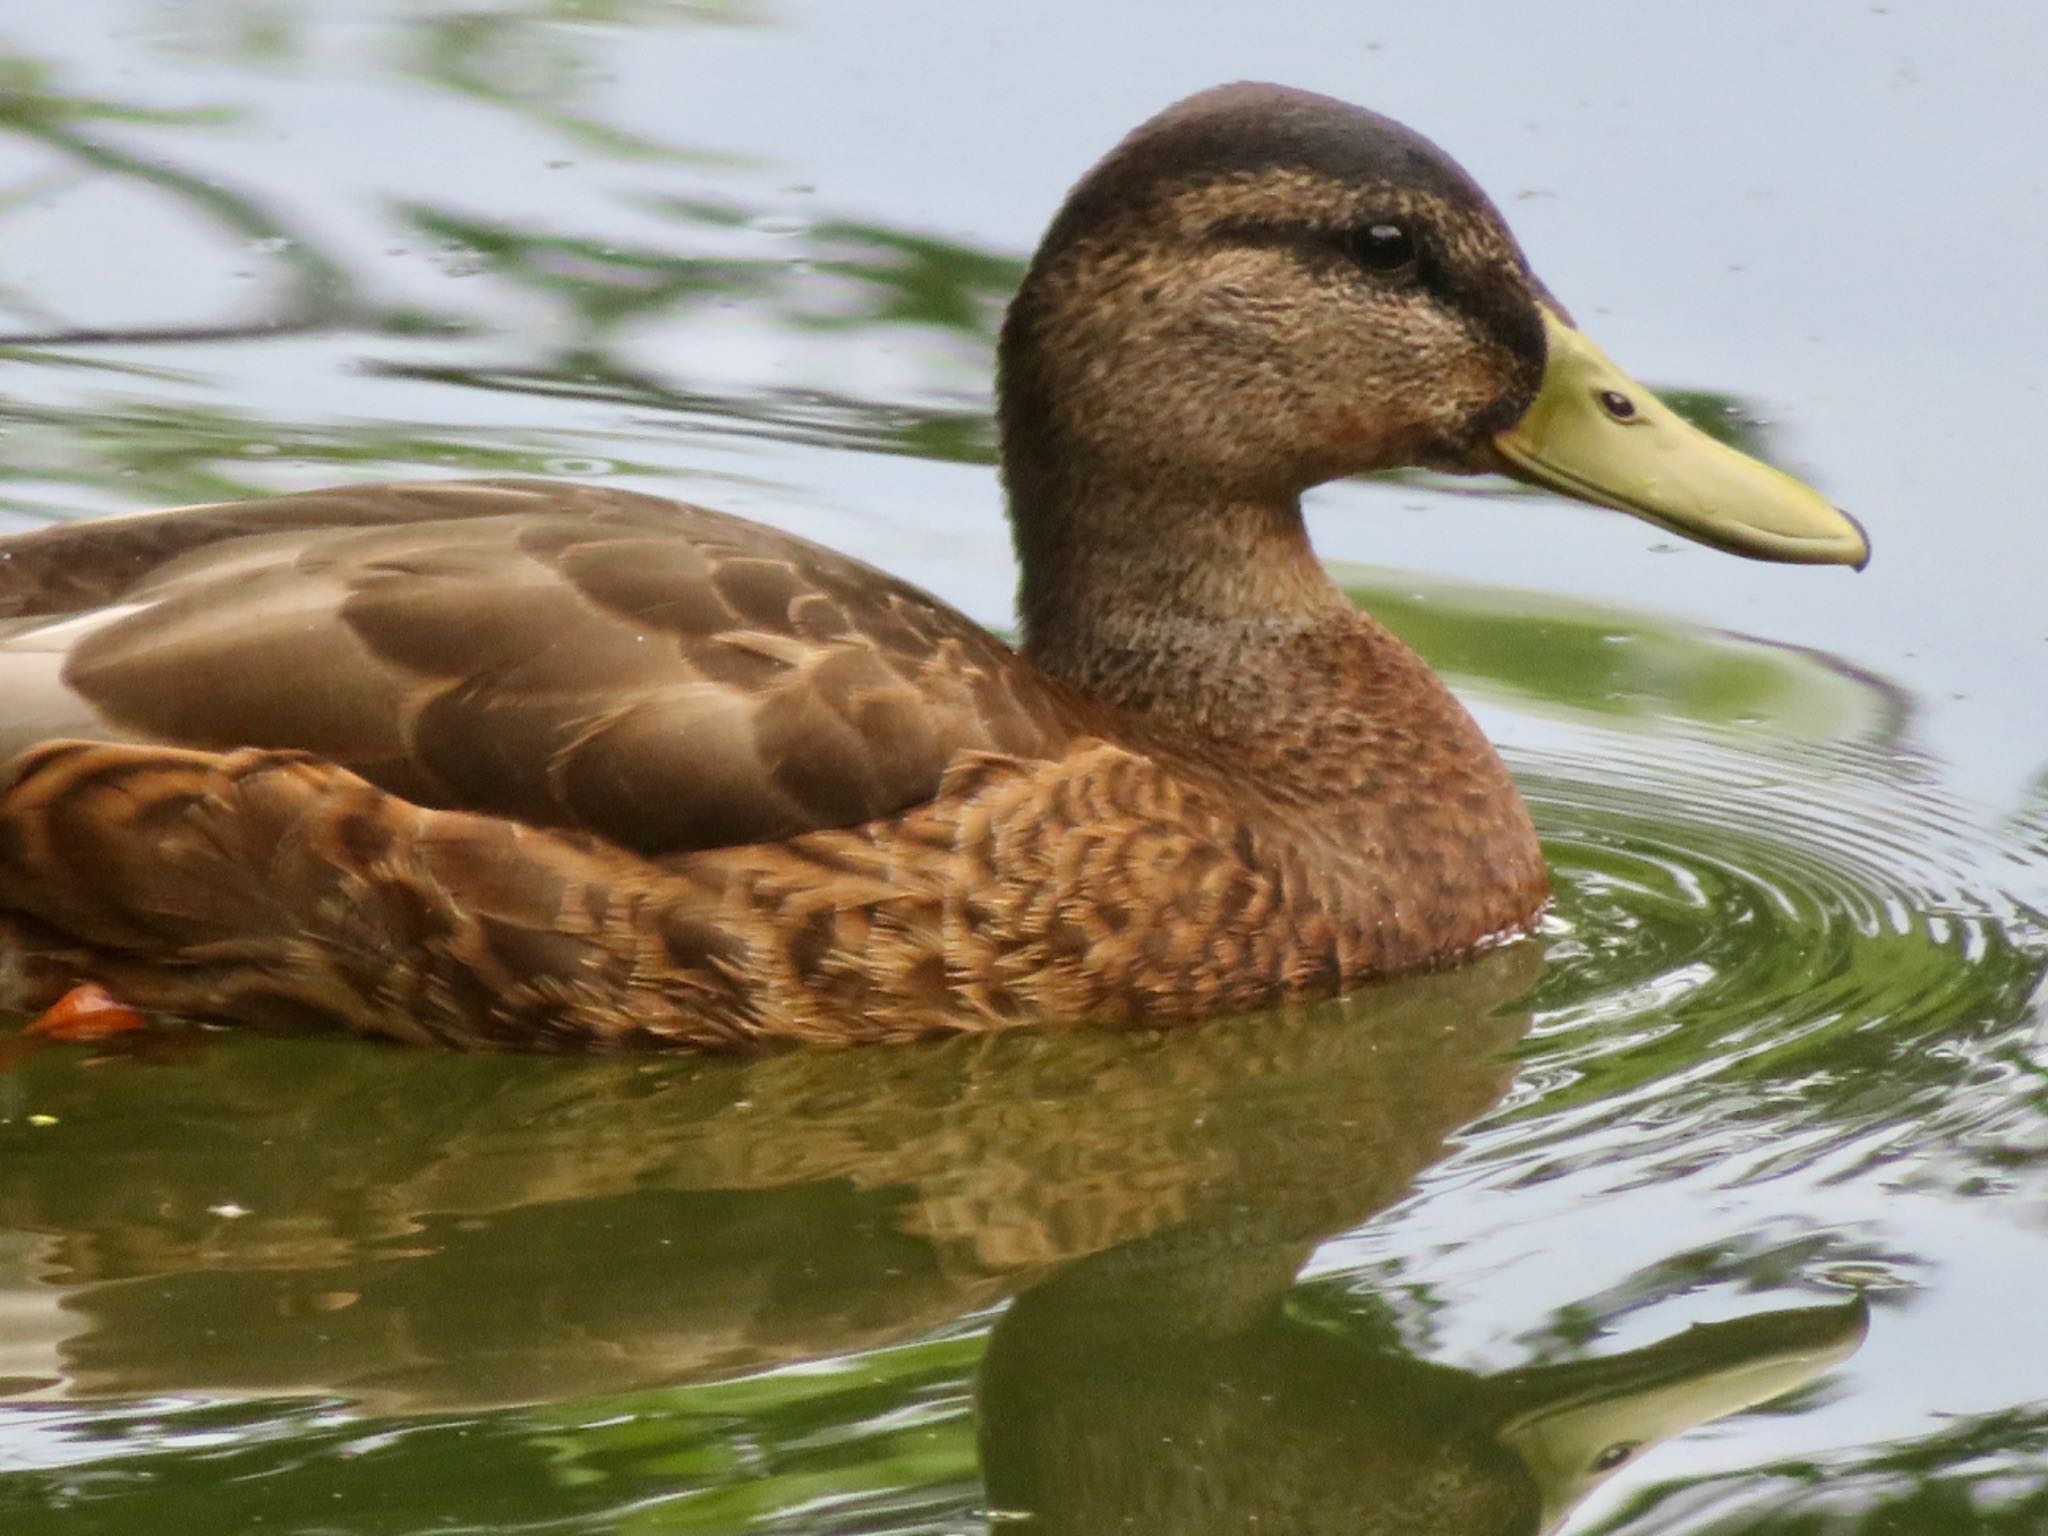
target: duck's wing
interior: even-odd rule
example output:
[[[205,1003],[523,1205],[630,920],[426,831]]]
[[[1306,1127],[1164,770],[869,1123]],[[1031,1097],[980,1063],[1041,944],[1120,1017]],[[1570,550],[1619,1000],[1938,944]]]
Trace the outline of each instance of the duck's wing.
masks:
[[[653,857],[856,824],[928,800],[958,752],[1055,753],[1080,730],[1086,708],[961,614],[905,583],[804,540],[706,509],[604,488],[519,482],[462,482],[342,489],[84,523],[0,540],[0,760],[51,737],[129,740],[220,750],[249,746],[311,751],[418,803],[502,814],[534,825],[582,829]]]

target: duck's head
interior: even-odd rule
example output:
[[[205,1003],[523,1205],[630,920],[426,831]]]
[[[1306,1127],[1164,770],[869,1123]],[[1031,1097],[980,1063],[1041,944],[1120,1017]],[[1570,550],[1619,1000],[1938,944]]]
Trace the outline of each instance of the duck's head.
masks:
[[[1329,98],[1274,86],[1233,84],[1186,99],[1137,129],[1080,182],[1049,228],[1005,325],[1002,349],[1004,449],[1028,574],[1036,545],[1099,534],[1065,525],[1091,506],[1132,500],[1273,506],[1335,476],[1403,466],[1506,472],[1577,498],[1631,512],[1689,537],[1758,559],[1862,566],[1869,550],[1861,528],[1810,488],[1691,427],[1606,358],[1540,284],[1497,210],[1460,167],[1427,140],[1386,118]]]

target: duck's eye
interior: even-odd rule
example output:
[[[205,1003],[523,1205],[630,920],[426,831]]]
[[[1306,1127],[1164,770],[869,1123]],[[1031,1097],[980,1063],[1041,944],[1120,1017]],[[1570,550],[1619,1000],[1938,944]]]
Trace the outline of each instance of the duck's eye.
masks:
[[[1629,1460],[1640,1445],[1636,1442],[1621,1442],[1609,1446],[1601,1451],[1596,1457],[1593,1465],[1596,1472],[1603,1473],[1613,1470]]]
[[[1603,406],[1613,418],[1619,421],[1631,420],[1637,413],[1637,408],[1632,400],[1626,395],[1618,391],[1608,390],[1600,393],[1599,399]]]
[[[1412,274],[1417,264],[1417,247],[1413,236],[1403,225],[1389,221],[1379,221],[1352,230],[1346,239],[1351,255],[1364,270],[1378,276],[1392,277]]]

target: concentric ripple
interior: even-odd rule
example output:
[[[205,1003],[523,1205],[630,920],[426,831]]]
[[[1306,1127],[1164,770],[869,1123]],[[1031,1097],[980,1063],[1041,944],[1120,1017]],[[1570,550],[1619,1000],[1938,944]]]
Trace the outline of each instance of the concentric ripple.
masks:
[[[2029,1014],[2048,948],[2041,917],[2009,892],[2010,842],[1941,792],[1924,762],[1909,749],[1863,741],[1762,745],[1738,728],[1689,726],[1670,734],[1575,731],[1566,745],[1520,756],[1516,766],[1549,851],[1558,896],[1546,925],[1547,963],[1519,1106],[1539,1144],[1624,1122],[1646,1135],[1637,1155],[1699,1142],[1702,1119],[1771,1118],[1770,1160],[1807,1162],[1838,1146],[1842,1135],[1907,1120],[1963,1137],[1999,1118],[2002,1099],[1982,1084],[2006,1075],[2032,1099],[2035,1075],[2010,1068],[2028,1042],[2013,1024]],[[1965,1077],[1975,1085],[1969,1124],[1956,1122],[1952,1090]]]

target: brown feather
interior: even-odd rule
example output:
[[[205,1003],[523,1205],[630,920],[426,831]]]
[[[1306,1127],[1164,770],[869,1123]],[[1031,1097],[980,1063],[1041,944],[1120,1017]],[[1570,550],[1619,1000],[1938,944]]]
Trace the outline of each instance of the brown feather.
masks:
[[[1312,557],[1296,498],[1316,480],[1404,462],[1459,462],[1479,435],[1524,406],[1543,365],[1536,288],[1497,214],[1448,160],[1403,129],[1321,98],[1245,87],[1162,116],[1082,183],[1035,260],[1003,334],[1004,460],[1023,571],[1024,655],[920,590],[810,542],[712,511],[605,488],[509,482],[368,486],[111,520],[0,541],[0,759],[0,954],[14,1002],[33,1006],[88,978],[136,1005],[273,1027],[346,1029],[400,1040],[567,1049],[893,1039],[1054,1019],[1128,1025],[1188,1020],[1449,962],[1530,925],[1547,892],[1533,829],[1506,771],[1461,707],[1408,649],[1346,602]],[[1385,208],[1430,224],[1444,263],[1433,288],[1380,288],[1326,259],[1330,229]]]
[[[330,490],[0,541],[0,608],[27,615],[0,632],[0,646],[33,646],[39,633],[98,609],[106,618],[72,640],[61,677],[78,701],[73,721],[35,720],[35,736],[105,736],[216,750],[252,745],[310,751],[420,803],[499,813],[536,825],[588,830],[649,856],[756,841],[888,815],[930,797],[953,753],[968,749],[1057,751],[1090,712],[985,631],[922,592],[815,544],[722,514],[630,493],[510,482]],[[48,546],[89,547],[97,530],[126,558],[99,551],[100,568],[120,571],[70,609],[31,588],[52,580]],[[206,539],[155,534],[154,522],[195,525]],[[27,746],[0,727],[0,751]],[[1008,672],[1002,687],[978,686],[988,673]]]

